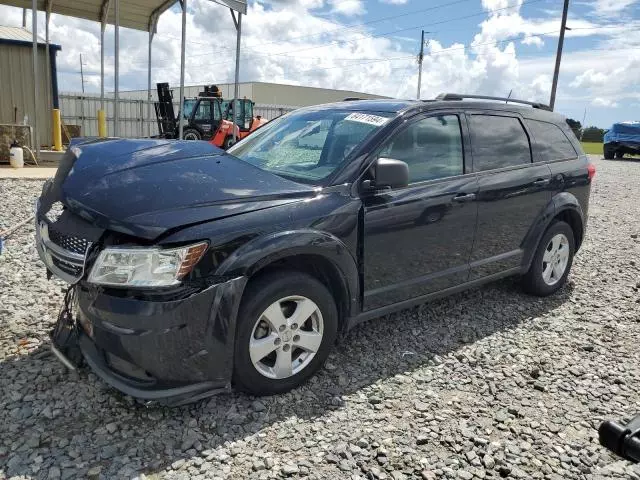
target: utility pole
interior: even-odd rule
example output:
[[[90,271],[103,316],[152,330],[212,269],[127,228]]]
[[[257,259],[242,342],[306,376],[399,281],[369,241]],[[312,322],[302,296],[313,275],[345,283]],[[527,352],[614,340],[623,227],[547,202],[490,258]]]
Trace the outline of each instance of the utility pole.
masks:
[[[85,93],[85,85],[83,71],[83,63],[82,54],[80,54],[80,67],[81,81],[81,85],[82,93]]]
[[[421,37],[421,43],[420,52],[418,56],[419,72],[418,78],[417,95],[417,99],[420,100],[421,92],[421,85],[422,69],[424,54],[425,40],[424,42],[425,33],[431,33],[426,31],[422,30]],[[428,46],[428,40],[427,43]]]
[[[26,29],[27,23],[27,9],[25,8],[23,8],[22,27],[24,29]]]
[[[549,106],[553,111],[555,103],[557,86],[559,74],[562,53],[564,40],[565,30],[568,28],[566,27],[568,8],[569,4],[569,0],[564,0],[564,4],[561,23],[561,27],[559,36],[556,59],[553,79]]]

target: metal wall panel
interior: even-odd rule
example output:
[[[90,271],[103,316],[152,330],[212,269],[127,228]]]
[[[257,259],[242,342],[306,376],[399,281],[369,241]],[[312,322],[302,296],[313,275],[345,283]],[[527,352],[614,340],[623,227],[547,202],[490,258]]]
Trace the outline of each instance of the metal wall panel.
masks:
[[[390,97],[346,90],[326,89],[322,88],[264,82],[245,82],[239,84],[239,96],[249,98],[259,104],[268,104],[306,106],[339,101],[347,97],[355,97],[367,99],[382,99]],[[147,90],[136,90],[132,91],[120,92],[120,98],[147,99]],[[233,99],[234,83],[220,83],[216,85],[220,88],[225,99]],[[203,90],[203,86],[185,86],[185,97],[194,97]],[[174,99],[178,101],[178,87],[173,85]],[[152,91],[152,98],[157,100],[157,94],[155,84]]]
[[[34,104],[34,87],[32,53],[32,46],[5,44],[0,44],[0,123],[14,124],[15,108],[17,108],[17,123],[22,124],[24,117],[28,116],[30,126],[35,115]],[[38,46],[39,87],[40,97],[37,103],[37,115],[40,145],[52,145],[52,94],[50,82],[50,63],[44,46]]]
[[[97,112],[100,108],[100,97],[96,95],[67,93],[60,95],[60,104],[62,120],[65,125],[77,125],[81,127],[81,135],[90,137],[98,135]],[[150,124],[152,136],[158,134],[157,122],[155,116],[155,108],[151,106],[151,118],[147,118],[147,100],[142,100],[120,98],[120,136],[126,138],[137,138],[146,137]],[[295,109],[296,107],[281,105],[274,105],[256,104],[254,108],[254,115],[260,115],[264,118],[270,120]],[[107,134],[113,133],[114,98],[105,98],[105,108],[107,120]],[[179,107],[178,103],[174,101],[174,109],[177,113]]]

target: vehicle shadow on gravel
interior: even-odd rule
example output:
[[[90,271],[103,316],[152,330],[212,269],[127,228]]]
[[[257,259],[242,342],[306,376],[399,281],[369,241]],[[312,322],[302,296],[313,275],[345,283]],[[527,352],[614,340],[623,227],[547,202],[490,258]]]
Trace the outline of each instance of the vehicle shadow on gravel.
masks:
[[[237,452],[227,443],[243,441],[248,451],[258,431],[283,446],[296,441],[296,422],[323,424],[323,417],[335,410],[348,409],[351,401],[371,406],[371,415],[375,414],[375,384],[421,368],[426,376],[438,376],[437,365],[456,356],[464,356],[464,348],[500,332],[507,332],[570,301],[573,288],[571,282],[553,297],[539,298],[523,294],[514,280],[505,280],[484,288],[469,291],[368,322],[355,328],[339,343],[324,369],[304,386],[284,395],[258,398],[238,393],[225,394],[188,406],[176,408],[143,405],[109,388],[86,369],[76,373],[66,371],[44,346],[25,355],[16,355],[1,362],[0,436],[14,439],[11,449],[0,447],[0,466],[8,476],[21,475],[45,478],[51,474],[50,469],[60,468],[62,479],[84,476],[90,469],[98,467],[105,478],[131,476],[137,472],[156,473],[172,465],[178,470],[185,461],[199,457],[197,464],[212,461],[218,470]]]

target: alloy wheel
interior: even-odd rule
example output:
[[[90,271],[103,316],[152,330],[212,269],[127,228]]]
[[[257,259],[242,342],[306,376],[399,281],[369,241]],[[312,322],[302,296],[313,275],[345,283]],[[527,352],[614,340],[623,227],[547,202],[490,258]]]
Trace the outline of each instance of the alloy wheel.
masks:
[[[288,296],[273,303],[261,314],[253,328],[249,344],[249,350],[251,361],[258,372],[264,376],[273,379],[282,379],[290,377],[298,373],[308,366],[318,351],[322,343],[324,327],[322,313],[314,301],[302,296]]]
[[[569,261],[570,253],[569,242],[566,236],[562,233],[558,233],[552,237],[547,245],[543,256],[542,275],[544,282],[550,286],[554,285],[560,281],[566,270]]]

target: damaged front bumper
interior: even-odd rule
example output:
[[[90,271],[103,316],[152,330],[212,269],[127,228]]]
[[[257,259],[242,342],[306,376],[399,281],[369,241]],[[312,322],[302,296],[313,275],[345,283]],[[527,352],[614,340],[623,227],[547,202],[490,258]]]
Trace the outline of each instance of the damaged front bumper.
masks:
[[[118,296],[118,292],[105,293],[104,289],[82,284],[74,286],[77,297],[74,314],[78,331],[78,343],[84,358],[93,371],[108,384],[124,393],[140,399],[171,405],[189,403],[229,389],[233,370],[233,358],[237,311],[242,291],[246,282],[243,276],[205,288],[199,292],[177,300],[163,300],[151,297]]]

